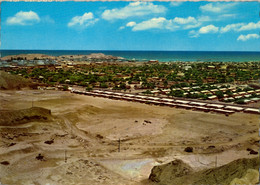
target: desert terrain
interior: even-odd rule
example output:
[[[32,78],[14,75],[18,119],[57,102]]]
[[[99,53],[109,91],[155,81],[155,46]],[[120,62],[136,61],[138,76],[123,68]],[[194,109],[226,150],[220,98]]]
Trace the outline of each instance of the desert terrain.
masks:
[[[251,150],[258,151],[259,145],[258,129],[259,115],[241,113],[237,113],[227,116],[220,114],[207,113],[195,111],[130,102],[73,94],[67,91],[37,90],[22,89],[24,90],[0,90],[0,117],[8,117],[8,120],[17,120],[8,125],[2,118],[0,129],[0,183],[5,184],[85,184],[97,185],[102,184],[112,185],[129,184],[153,184],[148,179],[152,168],[157,165],[165,164],[174,160],[178,159],[189,165],[193,171],[198,171],[221,166],[231,162],[237,159],[258,157],[249,152]],[[20,121],[12,112],[23,109],[36,111],[37,106],[48,110],[52,113],[43,117],[28,117]],[[188,152],[184,149],[188,147],[193,149]]]

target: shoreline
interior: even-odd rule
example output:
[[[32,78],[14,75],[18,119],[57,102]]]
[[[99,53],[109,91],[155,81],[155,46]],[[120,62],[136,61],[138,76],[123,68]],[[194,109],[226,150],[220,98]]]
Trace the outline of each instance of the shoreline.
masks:
[[[161,63],[186,62],[209,62],[215,63],[222,62],[226,63],[227,62],[260,62],[260,52],[250,51],[251,52],[245,51],[246,52],[236,51],[119,51],[113,50],[115,51],[104,50],[65,50],[0,50],[1,58],[5,58],[13,56],[22,55],[46,55],[52,58],[58,58],[64,55],[73,56],[87,56],[93,54],[103,54],[106,56],[112,56],[122,60],[125,60],[133,62],[146,62],[150,60],[157,60]]]

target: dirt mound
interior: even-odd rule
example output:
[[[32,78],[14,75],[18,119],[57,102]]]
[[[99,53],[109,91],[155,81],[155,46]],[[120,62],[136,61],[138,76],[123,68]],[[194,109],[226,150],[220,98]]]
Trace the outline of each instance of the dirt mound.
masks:
[[[159,184],[171,185],[180,184],[216,184],[229,185],[235,178],[236,180],[250,176],[248,179],[256,179],[251,177],[252,176],[247,174],[249,169],[258,169],[259,165],[259,158],[254,158],[252,159],[239,159],[225,165],[215,168],[200,171],[192,173],[179,173],[188,169],[192,169],[188,165],[178,160],[177,165],[172,165],[173,162],[159,166],[155,166],[152,170],[151,174],[149,178],[152,181]]]
[[[152,171],[149,177],[150,180],[156,182],[164,182],[165,180],[170,181],[174,180],[175,178],[184,176],[192,173],[192,168],[188,165],[183,162],[184,161],[178,160],[176,160],[169,163],[162,165],[153,167]]]
[[[255,158],[251,159],[239,159],[220,167],[215,168],[196,173],[195,175],[199,179],[193,184],[221,184],[225,185],[226,184],[230,184],[233,179],[237,178],[241,178],[246,174],[248,169],[258,169],[259,165],[259,158]]]
[[[230,184],[230,185],[245,184],[257,184],[259,180],[259,172],[256,170],[252,169],[248,169],[246,174],[241,178],[240,179],[236,178],[233,180],[232,181]]]
[[[22,124],[32,121],[43,120],[47,120],[49,119],[51,115],[51,111],[47,109],[38,107],[31,107],[33,108],[19,110],[15,110],[9,111],[10,110],[0,111],[0,126],[10,126]]]
[[[3,90],[22,89],[20,88],[29,87],[34,88],[35,84],[32,83],[31,80],[26,79],[19,76],[14,75],[6,73],[7,72],[0,71],[0,89]]]

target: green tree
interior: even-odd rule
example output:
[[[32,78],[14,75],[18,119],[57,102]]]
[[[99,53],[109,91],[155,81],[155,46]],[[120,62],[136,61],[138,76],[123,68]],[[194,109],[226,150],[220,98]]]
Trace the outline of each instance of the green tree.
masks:
[[[64,91],[67,91],[68,89],[68,85],[64,85],[63,88]]]
[[[100,83],[100,88],[108,88],[108,86],[105,82],[101,82],[103,83]]]
[[[224,97],[224,95],[222,91],[218,91],[215,93],[218,98],[220,99]]]

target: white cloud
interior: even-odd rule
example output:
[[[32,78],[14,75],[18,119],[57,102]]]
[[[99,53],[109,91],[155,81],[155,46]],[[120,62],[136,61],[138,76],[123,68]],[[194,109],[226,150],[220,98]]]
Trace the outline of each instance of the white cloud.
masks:
[[[36,13],[32,11],[26,12],[21,11],[17,13],[13,16],[11,17],[8,17],[6,23],[9,25],[32,25],[32,24],[40,22],[40,18],[37,13]]]
[[[249,30],[258,29],[260,28],[260,21],[256,23],[251,22],[245,25],[241,26],[241,28],[237,31],[245,31]]]
[[[253,30],[258,29],[260,29],[260,21],[256,23],[252,22],[245,24],[247,23],[241,23],[229,24],[225,26],[220,28],[213,25],[212,24],[207,26],[202,27],[197,31],[193,30],[189,32],[190,37],[197,37],[201,34],[213,33],[217,33],[218,32],[222,34],[228,32],[233,31],[237,32]],[[257,34],[250,34],[246,35],[240,35],[238,39],[236,40],[240,40],[244,41],[252,38],[256,38],[255,35]]]
[[[228,32],[232,30],[236,31],[240,30],[238,29],[242,27],[241,26],[245,25],[242,23],[237,23],[235,24],[231,24],[224,26],[226,27],[221,27],[220,32],[221,33],[223,33]]]
[[[242,34],[236,39],[239,41],[246,41],[250,39],[259,39],[260,37],[258,34],[254,34],[242,35]]]
[[[175,6],[173,7],[179,6],[184,2],[180,1],[172,1],[170,4],[170,6]]]
[[[95,19],[93,13],[91,12],[87,13],[85,13],[81,16],[76,16],[72,18],[68,24],[68,27],[78,26],[83,27],[87,27],[91,25],[92,25],[98,21],[98,19]]]
[[[128,27],[132,27],[136,25],[136,22],[132,22],[134,21],[127,23],[126,27],[127,26]]]
[[[125,25],[127,26],[122,26],[118,29],[120,30],[124,29],[126,27],[134,27],[136,24],[137,23],[132,21],[130,22],[129,22]]]
[[[237,4],[235,3],[222,3],[216,2],[218,3],[209,3],[205,5],[201,6],[200,5],[200,10],[204,12],[219,13],[226,12],[232,8]]]
[[[214,22],[221,21],[229,19],[229,20],[231,19],[235,19],[237,16],[237,14],[217,14],[213,15],[202,15],[197,17],[197,21],[202,23],[203,22]]]
[[[214,33],[218,32],[219,30],[219,28],[211,24],[212,25],[205,26],[200,28],[198,32],[201,34]]]
[[[117,8],[109,10],[105,10],[102,14],[102,18],[106,20],[107,20],[125,19],[131,17],[148,15],[153,14],[158,14],[163,13],[167,10],[166,9],[164,6],[160,5],[154,5],[153,3],[149,2],[133,2],[128,5],[122,8]]]
[[[131,29],[134,31],[138,31],[152,29],[160,29],[171,30],[171,31],[179,29],[189,29],[193,28],[198,27],[201,25],[194,17],[190,17],[184,18],[176,17],[173,19],[171,19],[167,20],[167,19],[163,17],[158,17],[160,18],[154,18],[138,23],[133,22],[129,22],[126,26],[130,27],[134,27]]]
[[[189,37],[196,38],[200,36],[200,34],[203,34],[216,33],[219,31],[219,28],[211,24],[212,25],[208,25],[200,28],[198,31],[192,30],[189,32]]]
[[[134,28],[131,30],[136,31],[138,31],[152,29],[164,29],[174,31],[174,30],[183,29],[189,29],[193,28],[198,27],[202,24],[193,17],[189,17],[185,18],[176,17],[173,19],[171,19],[167,20],[167,19],[163,17],[158,17],[160,18],[154,18],[137,24],[135,23],[132,27]]]
[[[200,26],[201,26],[202,23],[200,22],[198,22],[194,24],[189,24],[184,26],[183,29],[188,30],[186,29],[191,29],[196,28]]]
[[[126,27],[132,27],[136,25],[136,22],[130,21],[132,22],[129,22],[125,25],[127,26],[122,26],[118,29],[120,30],[124,29]]]
[[[223,33],[231,31],[237,31],[235,32],[246,31],[250,30],[259,29],[260,27],[260,21],[256,23],[252,22],[248,23],[249,24],[241,23],[231,24],[224,26],[226,27],[221,27],[220,32]]]
[[[164,29],[168,26],[165,25],[169,22],[163,17],[158,17],[160,18],[153,18],[149,20],[145,21],[142,22],[135,25],[132,30],[135,31],[145,30],[157,28],[155,29]]]
[[[173,22],[180,24],[185,24],[194,23],[192,24],[197,23],[196,19],[193,17],[189,16],[188,18],[184,18],[176,17],[173,19]]]
[[[201,21],[197,20],[193,17],[190,16],[186,18],[182,18],[176,17],[171,21],[180,25],[182,25],[182,27],[180,28],[185,29],[190,29],[198,27],[202,24]]]

